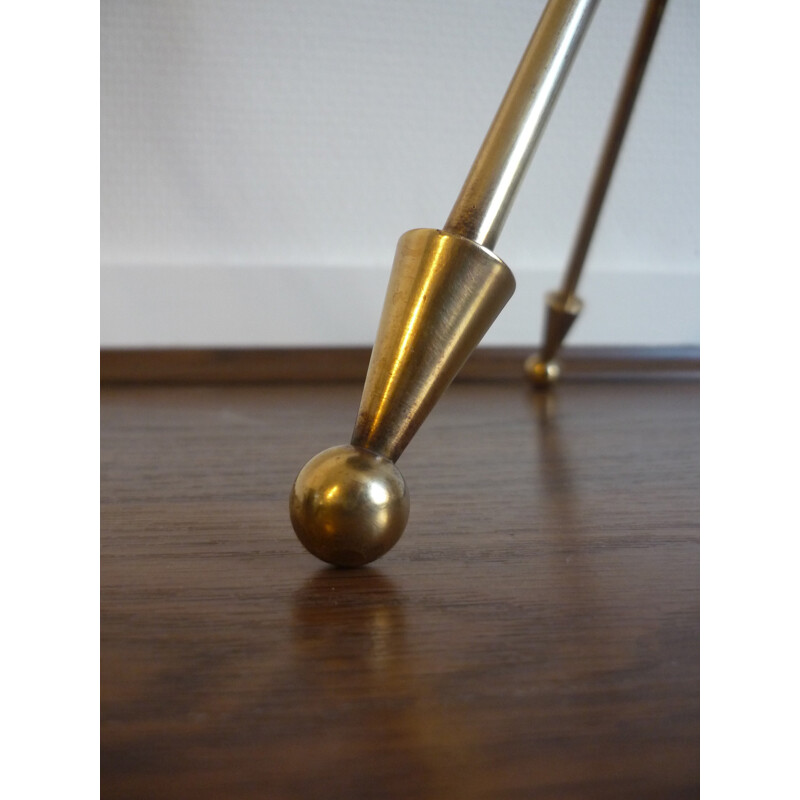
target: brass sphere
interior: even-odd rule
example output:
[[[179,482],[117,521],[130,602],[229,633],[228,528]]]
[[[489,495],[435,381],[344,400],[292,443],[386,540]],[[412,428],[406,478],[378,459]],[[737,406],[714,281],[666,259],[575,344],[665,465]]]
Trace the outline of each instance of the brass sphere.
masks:
[[[555,361],[544,362],[540,360],[535,355],[529,357],[524,364],[525,371],[535,388],[546,388],[554,384],[560,378],[560,367]]]
[[[327,449],[311,459],[300,471],[292,488],[290,500],[290,516],[295,532],[306,549],[321,560],[341,567],[358,567],[375,560],[387,552],[399,539],[407,522],[410,506],[409,495],[403,477],[393,461],[350,444]]]

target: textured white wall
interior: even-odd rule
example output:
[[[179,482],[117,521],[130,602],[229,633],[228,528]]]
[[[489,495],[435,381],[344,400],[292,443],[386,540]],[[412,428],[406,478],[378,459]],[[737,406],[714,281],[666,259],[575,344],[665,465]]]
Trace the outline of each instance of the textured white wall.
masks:
[[[371,344],[397,239],[408,228],[442,226],[544,5],[544,0],[457,0],[269,2],[265,0],[102,0],[102,345],[109,346]],[[695,0],[670,1],[592,249],[580,293],[588,305],[569,339],[574,344],[697,344],[699,340],[699,3]],[[602,0],[496,249],[517,275],[519,290],[485,340],[489,344],[529,344],[539,339],[543,291],[557,287],[643,4],[637,0]]]

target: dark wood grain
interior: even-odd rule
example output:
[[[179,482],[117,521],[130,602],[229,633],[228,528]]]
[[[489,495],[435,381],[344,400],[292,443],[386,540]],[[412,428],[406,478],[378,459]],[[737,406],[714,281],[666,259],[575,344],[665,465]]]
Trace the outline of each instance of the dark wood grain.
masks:
[[[357,383],[292,386],[111,386],[102,391],[102,789],[104,798],[615,798],[681,798],[699,795],[698,394],[697,382],[566,383],[550,396],[533,394],[520,382],[454,385],[399,461],[413,496],[410,524],[398,546],[372,568],[348,572],[325,568],[300,548],[288,522],[287,495],[296,471],[311,454],[349,438],[361,389]]]

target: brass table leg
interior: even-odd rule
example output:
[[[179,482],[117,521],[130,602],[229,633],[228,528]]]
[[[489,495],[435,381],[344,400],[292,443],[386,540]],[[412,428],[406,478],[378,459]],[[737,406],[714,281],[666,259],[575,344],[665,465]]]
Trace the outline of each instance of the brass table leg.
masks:
[[[395,544],[405,528],[410,507],[406,484],[395,463],[412,437],[513,293],[516,284],[509,268],[492,252],[535,147],[598,0],[549,0],[443,230],[415,229],[400,237],[351,443],[324,451],[309,461],[298,474],[290,496],[290,516],[297,536],[307,549],[322,560],[340,566],[360,566],[379,558]]]
[[[666,5],[668,0],[649,0],[640,23],[636,41],[627,68],[623,84],[617,99],[616,105],[570,257],[561,290],[546,295],[543,340],[542,350],[527,359],[523,367],[536,388],[544,388],[551,385],[559,378],[560,370],[555,358],[569,330],[583,307],[583,303],[575,294],[578,283],[641,83]]]

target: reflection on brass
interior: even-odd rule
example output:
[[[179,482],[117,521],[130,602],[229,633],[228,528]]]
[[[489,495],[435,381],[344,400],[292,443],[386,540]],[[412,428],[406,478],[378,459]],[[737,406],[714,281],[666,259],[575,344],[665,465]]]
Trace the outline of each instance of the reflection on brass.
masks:
[[[515,282],[510,270],[492,251],[552,107],[598,0],[549,0],[443,230],[423,229],[408,231],[399,242],[350,448],[333,448],[316,457],[298,474],[290,498],[291,519],[296,533],[308,550],[322,559],[341,566],[359,566],[373,561],[392,547],[401,534],[408,512],[408,496],[402,477],[393,464],[513,293]],[[369,472],[375,471],[375,482],[386,490],[380,498],[371,496]]]
[[[308,550],[322,560],[339,566],[358,566],[376,559],[393,546],[404,530],[409,512],[409,497],[403,476],[392,461],[367,450],[349,445],[344,445],[324,451],[309,461],[297,476],[291,495],[290,516],[298,537]]]
[[[433,230],[420,229],[408,232],[400,238],[351,444],[371,450],[393,460],[399,457],[425,418],[514,292],[515,280],[507,266],[489,250],[464,237]]]
[[[535,387],[545,388],[559,379],[561,370],[559,364],[553,361],[549,362],[539,360],[538,356],[530,356],[525,363],[525,369]]]
[[[515,196],[584,33],[598,0],[550,0],[545,9],[515,73],[447,221],[444,230],[463,235],[491,249],[495,246]]]
[[[547,295],[546,304],[544,343],[539,353],[528,358],[525,363],[525,370],[535,387],[544,388],[555,382],[560,377],[560,368],[554,359],[566,335],[582,308],[582,302],[573,295],[568,296],[561,292],[554,292]]]
[[[560,371],[554,360],[569,329],[582,308],[582,303],[575,294],[580,277],[642,80],[666,5],[668,0],[649,0],[640,23],[637,37],[617,100],[607,135],[565,273],[561,290],[546,297],[546,315],[543,345],[539,353],[528,358],[524,364],[525,371],[536,388],[546,388],[558,379]]]

